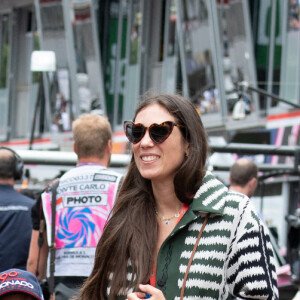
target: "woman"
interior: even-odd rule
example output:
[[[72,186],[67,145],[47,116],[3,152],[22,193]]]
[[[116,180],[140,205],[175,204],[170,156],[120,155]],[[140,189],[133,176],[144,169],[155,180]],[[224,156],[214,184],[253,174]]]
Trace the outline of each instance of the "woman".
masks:
[[[81,300],[116,299],[179,299],[181,293],[185,299],[227,299],[233,297],[255,299],[278,299],[273,253],[266,230],[246,196],[232,193],[210,173],[204,171],[207,155],[207,144],[206,135],[200,118],[191,102],[181,96],[173,95],[150,96],[142,101],[136,111],[134,121],[124,123],[125,132],[132,145],[133,154],[127,175],[121,188],[110,219],[107,224],[97,247],[94,267],[92,272],[81,291]],[[201,228],[203,232],[199,242],[195,242]],[[188,268],[189,260],[195,246],[195,253]]]

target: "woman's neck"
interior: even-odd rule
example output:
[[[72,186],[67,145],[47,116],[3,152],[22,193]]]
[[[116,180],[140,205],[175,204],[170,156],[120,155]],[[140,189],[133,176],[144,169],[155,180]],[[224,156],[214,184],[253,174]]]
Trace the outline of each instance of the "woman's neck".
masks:
[[[156,204],[156,209],[161,215],[167,214],[170,212],[172,213],[179,210],[180,209],[182,205],[181,201],[177,198],[175,191],[173,182],[169,184],[152,183],[152,187],[155,200]]]

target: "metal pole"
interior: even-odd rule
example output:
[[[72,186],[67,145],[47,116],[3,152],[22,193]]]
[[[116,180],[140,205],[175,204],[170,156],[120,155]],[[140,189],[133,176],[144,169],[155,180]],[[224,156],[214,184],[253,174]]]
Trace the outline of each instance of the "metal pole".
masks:
[[[248,1],[243,1],[242,4],[244,17],[245,21],[244,20],[246,37],[248,48],[247,52],[249,53],[249,57],[247,60],[247,65],[249,69],[250,75],[250,80],[252,80],[255,87],[257,86],[257,79],[255,67],[255,58],[253,46],[254,44],[253,40],[250,25],[251,27],[250,14],[250,10]],[[259,112],[260,111],[260,107],[259,103],[258,96],[256,93],[254,96],[253,94],[253,101],[255,109],[255,111]]]
[[[39,86],[38,95],[36,101],[33,118],[32,123],[31,133],[30,138],[29,146],[29,150],[32,150],[32,146],[34,141],[35,127],[37,119],[37,113],[42,101],[42,97],[44,97],[44,87],[42,74],[43,73],[39,72]]]
[[[242,82],[242,83],[238,84],[241,86],[245,86],[246,89],[256,92],[269,97],[278,101],[281,102],[285,103],[294,107],[300,109],[300,105],[294,103],[279,97],[279,96],[276,95],[265,91],[265,90],[258,88],[253,87],[246,84]]]
[[[118,123],[118,118],[119,104],[119,96],[120,76],[120,61],[121,57],[122,41],[123,21],[123,0],[120,0],[119,3],[118,27],[117,39],[116,52],[116,62],[115,69],[114,90],[114,96],[113,117],[113,129],[115,129]]]
[[[106,102],[105,98],[104,83],[103,75],[102,62],[100,52],[99,42],[98,33],[98,29],[96,19],[94,3],[93,1],[90,6],[91,17],[92,21],[91,23],[92,29],[93,43],[95,51],[95,56],[97,64],[97,70],[100,78],[99,79],[99,83],[98,90],[100,99],[101,107],[101,108],[106,116],[107,114]]]
[[[189,86],[187,76],[186,66],[185,59],[185,49],[184,45],[183,28],[183,15],[182,17],[183,10],[183,6],[182,8],[183,2],[179,1],[181,0],[176,0],[177,15],[176,26],[178,38],[181,67],[182,78],[183,84],[182,90],[185,97],[189,98]]]
[[[274,58],[275,40],[275,35],[276,17],[276,13],[277,1],[271,1],[271,20],[270,29],[269,48],[269,52],[268,71],[268,81],[267,91],[272,94],[273,80]],[[271,106],[271,101],[267,101],[267,105],[266,106],[268,111]]]
[[[74,152],[60,151],[50,151],[28,150],[15,150],[20,156],[23,160],[25,164],[42,165],[66,166],[75,166],[77,162],[77,156]],[[128,165],[131,159],[131,155],[121,154],[112,154],[110,166],[113,167],[124,167]]]
[[[264,145],[256,144],[236,143],[230,143],[226,145],[225,146],[216,144],[211,144],[209,145],[212,152],[226,153],[247,154],[253,154],[251,155],[260,154],[273,155],[294,156],[296,152],[296,151],[300,151],[300,147],[298,146],[282,146]]]
[[[222,20],[219,20],[218,17],[216,1],[207,1],[208,10],[209,16],[209,24],[212,43],[212,58],[214,69],[215,79],[220,101],[220,106],[222,114],[222,122],[227,119],[228,115],[228,109],[227,100],[224,82],[223,54],[221,44],[220,46],[221,36],[219,22],[222,22]]]
[[[74,43],[73,30],[71,21],[70,16],[70,11],[72,8],[70,0],[62,0],[62,5],[64,22],[66,41],[66,50],[68,65],[69,77],[69,81],[71,89],[70,101],[71,103],[71,116],[74,114],[72,109],[74,104],[75,111],[74,118],[78,117],[80,113],[80,106],[79,99],[78,88],[76,64],[76,56],[74,47]]]
[[[290,172],[298,170],[300,162],[300,146],[277,146],[253,144],[230,143],[224,146],[216,144],[209,144],[212,153],[216,152],[221,153],[230,153],[254,155],[257,154],[274,155],[291,156],[295,156],[295,165],[279,165],[271,166],[268,164],[261,164],[263,170],[274,170],[278,171],[281,169],[287,170]],[[34,164],[57,165],[63,165],[67,166],[76,164],[77,158],[76,154],[74,152],[58,151],[48,151],[26,150],[15,150],[22,158],[26,164]],[[111,161],[112,165],[125,165],[129,163],[131,159],[131,154],[113,154]],[[227,166],[225,165],[216,166],[225,171]]]

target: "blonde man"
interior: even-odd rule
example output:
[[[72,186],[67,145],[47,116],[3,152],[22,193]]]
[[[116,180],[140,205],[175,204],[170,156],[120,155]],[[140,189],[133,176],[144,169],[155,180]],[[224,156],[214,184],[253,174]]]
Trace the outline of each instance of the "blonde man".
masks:
[[[55,256],[55,269],[54,273],[55,283],[55,300],[68,299],[75,294],[76,290],[90,274],[94,261],[95,249],[113,205],[121,181],[122,175],[108,169],[110,161],[112,145],[111,138],[112,134],[110,125],[106,117],[93,114],[87,114],[81,116],[73,122],[72,127],[74,139],[74,151],[78,157],[76,168],[70,170],[61,177],[56,191]],[[52,230],[51,221],[52,213],[51,206],[53,189],[51,185],[41,196],[42,209],[46,225],[41,235],[39,231],[41,222],[39,216],[40,209],[37,204],[33,210],[33,228],[31,246],[27,266],[27,270],[33,273],[40,279],[49,277],[49,262],[47,271],[47,261]],[[38,241],[43,236],[47,241],[39,248]]]

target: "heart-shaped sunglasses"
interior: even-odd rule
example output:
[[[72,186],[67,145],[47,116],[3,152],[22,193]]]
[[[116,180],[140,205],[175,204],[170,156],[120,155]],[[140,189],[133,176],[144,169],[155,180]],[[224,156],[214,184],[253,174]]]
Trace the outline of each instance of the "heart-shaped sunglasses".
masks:
[[[176,126],[180,127],[181,126],[171,121],[167,121],[160,124],[155,124],[157,123],[152,124],[148,127],[146,127],[140,123],[136,124],[130,121],[125,121],[124,124],[124,130],[127,137],[130,142],[134,144],[138,143],[144,136],[147,130],[149,130],[149,135],[153,142],[157,143],[161,143],[165,141],[169,136],[172,132],[172,131],[175,125]]]

